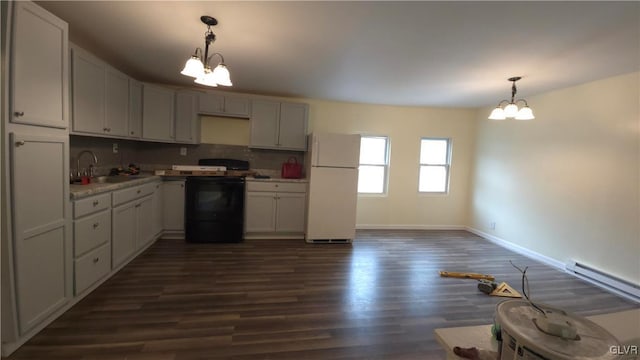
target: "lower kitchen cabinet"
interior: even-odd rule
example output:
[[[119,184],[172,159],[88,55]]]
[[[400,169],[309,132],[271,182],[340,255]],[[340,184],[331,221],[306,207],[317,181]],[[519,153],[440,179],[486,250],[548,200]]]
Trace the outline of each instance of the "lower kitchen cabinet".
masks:
[[[274,181],[265,182],[257,181],[247,181],[245,204],[245,237],[250,238],[304,238],[304,232],[306,204],[306,192],[307,184],[298,182]]]
[[[108,242],[78,258],[74,260],[75,270],[75,290],[76,294],[81,293],[99,280],[105,277],[111,271],[111,258],[110,243]]]
[[[133,201],[126,204],[113,208],[112,213],[113,222],[112,255],[112,268],[114,269],[123,264],[136,250],[136,245],[135,243],[137,235],[136,222],[136,205]]]
[[[185,180],[164,181],[162,185],[163,195],[163,200],[164,204],[163,209],[163,227],[165,236],[183,238],[184,234],[185,208]]]

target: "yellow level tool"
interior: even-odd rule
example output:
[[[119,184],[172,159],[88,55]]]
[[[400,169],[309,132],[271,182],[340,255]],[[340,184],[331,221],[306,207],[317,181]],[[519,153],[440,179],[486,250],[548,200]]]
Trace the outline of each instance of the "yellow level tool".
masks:
[[[483,279],[492,281],[495,280],[495,277],[491,275],[475,273],[466,273],[454,272],[440,271],[439,274],[443,277],[450,277],[461,278],[474,279],[478,280]]]

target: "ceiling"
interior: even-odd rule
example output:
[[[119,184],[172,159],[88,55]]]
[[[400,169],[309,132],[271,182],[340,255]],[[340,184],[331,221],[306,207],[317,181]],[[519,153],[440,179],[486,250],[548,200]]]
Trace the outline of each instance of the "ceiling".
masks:
[[[367,103],[416,106],[471,107],[493,105],[510,95],[510,84],[506,79],[512,76],[524,76],[518,83],[518,95],[523,97],[611,76],[640,70],[640,2],[392,2],[222,1],[38,1],[41,5],[69,23],[71,41],[89,50],[121,70],[140,80],[188,87],[194,85],[192,79],[178,74],[196,47],[203,47],[206,27],[200,20],[201,14],[216,17],[219,24],[212,28],[217,37],[212,50],[223,54],[234,85],[225,91]]]

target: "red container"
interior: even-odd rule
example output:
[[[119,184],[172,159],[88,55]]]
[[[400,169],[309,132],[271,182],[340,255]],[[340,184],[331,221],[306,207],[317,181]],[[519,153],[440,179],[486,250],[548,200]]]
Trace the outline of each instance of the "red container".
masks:
[[[286,162],[282,164],[281,177],[284,178],[302,178],[302,165],[298,163],[296,157],[290,157]]]

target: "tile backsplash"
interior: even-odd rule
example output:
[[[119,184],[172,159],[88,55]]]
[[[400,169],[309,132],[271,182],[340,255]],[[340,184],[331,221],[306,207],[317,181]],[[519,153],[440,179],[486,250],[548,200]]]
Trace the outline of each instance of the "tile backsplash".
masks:
[[[84,150],[89,150],[95,153],[98,159],[98,165],[97,170],[99,175],[107,174],[112,167],[126,167],[131,163],[138,165],[145,171],[170,168],[171,165],[196,165],[200,158],[231,158],[249,161],[251,169],[263,169],[267,171],[279,171],[283,162],[287,161],[291,157],[295,157],[299,163],[304,163],[304,153],[297,151],[289,151],[254,149],[245,146],[233,145],[207,144],[192,145],[188,144],[176,144],[149,142],[70,135],[71,170],[75,170],[77,166],[77,155]],[[87,155],[82,155],[80,167],[85,168],[94,161]],[[180,155],[181,148],[186,148],[187,155]],[[113,144],[117,144],[118,152],[113,154]]]

